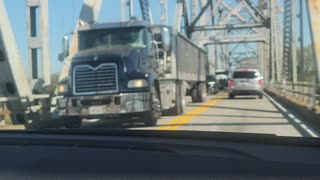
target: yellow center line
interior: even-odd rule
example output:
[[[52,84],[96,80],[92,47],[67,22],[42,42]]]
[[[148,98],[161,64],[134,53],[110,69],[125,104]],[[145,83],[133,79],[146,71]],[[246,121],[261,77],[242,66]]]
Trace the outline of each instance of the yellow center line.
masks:
[[[175,130],[179,128],[181,126],[187,123],[193,119],[195,117],[203,113],[211,107],[217,104],[221,99],[226,98],[224,97],[226,96],[222,95],[220,96],[219,96],[215,99],[209,101],[201,105],[197,108],[185,114],[179,116],[171,121],[166,125],[159,128],[159,130]]]

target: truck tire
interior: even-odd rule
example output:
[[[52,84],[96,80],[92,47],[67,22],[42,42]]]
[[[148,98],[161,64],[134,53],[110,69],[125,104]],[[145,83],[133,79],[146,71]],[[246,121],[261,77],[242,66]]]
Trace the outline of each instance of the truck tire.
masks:
[[[64,122],[65,127],[69,129],[76,129],[80,128],[82,123],[82,119],[78,117],[70,117],[66,118],[62,118]]]
[[[151,103],[150,101],[151,106],[151,110],[147,112],[146,113],[144,118],[145,118],[144,122],[145,126],[150,127],[156,126],[157,124],[157,122],[160,116],[160,99],[158,94],[155,88],[153,86],[151,93]]]
[[[176,84],[176,96],[175,94],[176,103],[174,107],[170,109],[167,113],[169,115],[179,115],[184,113],[186,108],[186,102],[185,97],[186,93],[185,88],[182,82],[180,82]]]
[[[204,83],[199,83],[201,84],[195,85],[197,86],[193,88],[191,94],[192,98],[192,102],[195,103],[204,102],[206,97],[206,88]]]

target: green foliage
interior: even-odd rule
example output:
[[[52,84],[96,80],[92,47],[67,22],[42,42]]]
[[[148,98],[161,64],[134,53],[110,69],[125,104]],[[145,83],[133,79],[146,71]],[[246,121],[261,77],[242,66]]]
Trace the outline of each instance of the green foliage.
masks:
[[[297,52],[298,66],[298,74],[303,73],[304,73],[305,78],[303,80],[300,75],[299,77],[298,75],[299,81],[303,81],[312,82],[312,80],[315,75],[315,67],[313,57],[313,49],[311,45],[309,45],[304,48],[304,57],[303,62],[301,60],[300,62],[301,48],[297,48]],[[304,64],[304,69],[302,69],[302,63],[305,63]]]

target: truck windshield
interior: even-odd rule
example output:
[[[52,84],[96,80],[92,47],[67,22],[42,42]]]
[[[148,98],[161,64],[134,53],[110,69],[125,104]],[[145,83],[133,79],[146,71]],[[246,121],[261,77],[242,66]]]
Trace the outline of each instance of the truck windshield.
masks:
[[[82,50],[108,48],[106,49],[121,47],[125,46],[130,47],[142,48],[146,47],[145,32],[144,34],[145,31],[143,27],[135,27],[133,28],[115,28],[111,29],[95,30],[86,31],[79,33],[79,49]]]

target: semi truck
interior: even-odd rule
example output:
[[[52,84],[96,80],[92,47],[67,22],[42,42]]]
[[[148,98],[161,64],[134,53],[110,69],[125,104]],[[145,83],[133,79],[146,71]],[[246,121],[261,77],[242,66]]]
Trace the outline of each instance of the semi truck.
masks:
[[[192,42],[186,37],[169,26],[159,25],[152,25],[147,22],[134,19],[127,22],[92,24],[80,26],[76,35],[78,39],[78,51],[74,56],[69,57],[69,37],[63,36],[63,51],[59,57],[60,61],[71,58],[71,64],[68,77],[59,82],[57,105],[58,113],[67,128],[80,128],[82,119],[100,119],[117,118],[144,122],[145,126],[155,126],[160,116],[164,114],[173,115],[179,115],[185,111],[187,94],[191,96],[193,102],[201,102],[205,100],[206,94],[206,74],[207,52]]]

